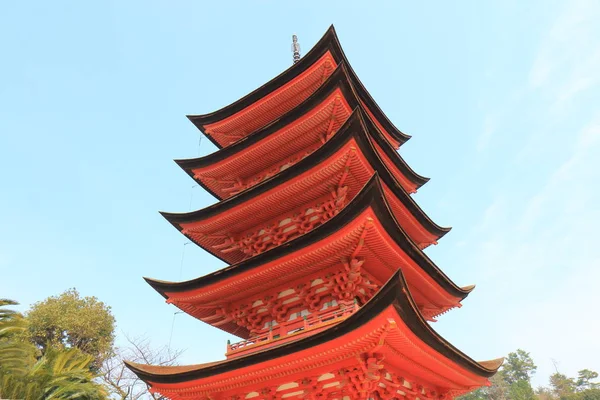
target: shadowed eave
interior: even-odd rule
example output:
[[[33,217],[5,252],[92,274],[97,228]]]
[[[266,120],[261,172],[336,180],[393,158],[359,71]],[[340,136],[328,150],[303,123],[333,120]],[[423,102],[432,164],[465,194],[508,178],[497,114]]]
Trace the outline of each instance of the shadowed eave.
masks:
[[[410,293],[402,272],[398,270],[373,298],[352,315],[342,322],[316,334],[241,357],[205,364],[171,367],[153,366],[126,362],[126,365],[144,381],[156,383],[179,383],[208,377],[248,367],[277,358],[291,356],[301,351],[341,339],[347,334],[367,324],[392,305],[400,320],[418,337],[429,347],[445,358],[455,363],[462,368],[480,377],[488,378],[494,375],[502,364],[503,359],[499,359],[477,362],[466,355],[452,345],[432,329],[420,313]]]
[[[188,119],[219,149],[225,147],[220,144],[206,132],[205,126],[222,120],[238,113],[283,85],[291,81],[306,70],[328,51],[331,53],[337,63],[343,62],[347,65],[352,81],[355,86],[360,97],[365,103],[369,109],[390,135],[401,144],[405,143],[411,137],[402,132],[389,120],[370,95],[351,67],[344,53],[334,28],[332,24],[324,35],[300,61],[294,64],[275,78],[238,100],[214,112],[198,115],[187,115]]]
[[[167,298],[166,292],[184,292],[209,286],[230,277],[255,268],[259,268],[264,264],[298,251],[299,252],[310,245],[331,236],[356,219],[364,211],[370,207],[387,233],[403,251],[445,291],[453,297],[463,300],[468,296],[471,290],[464,290],[454,283],[409,237],[399,224],[390,209],[385,197],[379,176],[376,172],[367,183],[348,205],[328,221],[309,232],[282,245],[255,256],[247,260],[234,264],[215,272],[189,281],[176,283],[172,282],[167,282],[146,278],[147,282],[164,297]]]
[[[202,157],[187,159],[178,159],[174,161],[193,179],[212,195],[219,199],[223,198],[206,186],[200,179],[195,178],[193,170],[204,168],[241,153],[248,148],[289,125],[317,106],[337,89],[341,90],[345,99],[352,109],[359,108],[363,112],[365,119],[371,120],[362,103],[351,80],[350,72],[343,61],[320,87],[302,103],[271,123],[228,146]],[[371,123],[373,129],[369,130],[373,139],[401,172],[418,189],[431,179],[415,172],[396,151],[390,144],[376,125]]]

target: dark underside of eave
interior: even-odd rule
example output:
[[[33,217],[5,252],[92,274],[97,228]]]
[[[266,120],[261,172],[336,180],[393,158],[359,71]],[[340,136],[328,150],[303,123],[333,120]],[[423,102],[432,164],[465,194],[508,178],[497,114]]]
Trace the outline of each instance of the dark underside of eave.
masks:
[[[243,272],[250,270],[294,252],[300,251],[308,246],[332,235],[354,220],[370,206],[386,231],[395,241],[400,248],[422,269],[436,281],[449,294],[462,300],[467,297],[470,292],[459,287],[450,280],[412,241],[397,222],[388,205],[380,183],[379,176],[375,174],[352,201],[338,214],[328,221],[311,231],[299,237],[247,260],[230,266],[208,275],[187,282],[177,283],[170,283],[148,280],[153,287],[166,298],[165,292],[183,292],[208,286]]]
[[[225,200],[200,210],[186,213],[161,213],[177,230],[182,230],[180,224],[200,221],[214,216],[247,202],[260,195],[269,191],[311,169],[334,154],[354,137],[364,155],[379,175],[382,180],[423,227],[433,235],[440,238],[449,232],[450,228],[441,227],[433,222],[400,185],[392,175],[375,150],[367,132],[376,129],[370,120],[366,118],[360,109],[356,109],[333,138],[310,155],[287,169],[251,188]],[[221,259],[220,255],[207,249],[212,254]]]
[[[491,377],[496,371],[485,368],[458,350],[435,332],[425,321],[418,311],[410,295],[400,269],[381,289],[375,296],[354,314],[344,321],[328,329],[310,336],[256,353],[225,361],[196,370],[172,374],[156,374],[148,373],[132,365],[128,365],[142,380],[158,383],[179,383],[212,376],[229,372],[272,360],[281,357],[288,357],[301,351],[333,341],[367,324],[373,319],[379,315],[388,307],[393,304],[400,317],[413,333],[426,343],[430,347],[448,359],[452,360],[463,368],[481,377]]]
[[[211,165],[224,160],[234,155],[242,152],[250,146],[263,140],[302,117],[320,104],[336,90],[340,89],[349,105],[352,109],[358,108],[362,110],[365,119],[371,122],[369,132],[372,138],[381,148],[399,170],[418,188],[424,185],[430,179],[415,173],[384,137],[380,130],[374,125],[364,109],[352,84],[346,67],[343,63],[338,66],[334,72],[320,88],[302,103],[278,119],[233,144],[201,158],[177,160],[174,161],[193,179],[200,184],[212,195],[222,201],[222,197],[204,185],[199,179],[195,179],[193,170]]]
[[[410,136],[403,133],[388,119],[370,95],[351,67],[345,55],[332,25],[325,34],[310,51],[295,64],[267,83],[235,102],[217,111],[202,115],[187,115],[188,119],[219,149],[224,147],[206,133],[205,126],[224,119],[239,112],[295,78],[316,62],[322,56],[329,50],[337,64],[344,62],[348,67],[351,79],[360,97],[365,103],[369,109],[391,136],[401,144],[409,140]]]

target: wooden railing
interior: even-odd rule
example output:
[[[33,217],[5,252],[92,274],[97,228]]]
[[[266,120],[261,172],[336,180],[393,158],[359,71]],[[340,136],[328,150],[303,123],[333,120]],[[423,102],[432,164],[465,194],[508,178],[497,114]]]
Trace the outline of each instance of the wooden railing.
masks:
[[[272,328],[267,332],[236,343],[230,343],[228,340],[226,356],[242,355],[238,353],[245,353],[246,349],[262,346],[272,342],[281,340],[317,329],[333,323],[337,323],[353,314],[360,307],[356,304],[353,306],[342,308],[337,308],[319,313],[311,314],[302,317],[303,321],[300,323],[296,320],[289,321],[286,323],[278,325]]]

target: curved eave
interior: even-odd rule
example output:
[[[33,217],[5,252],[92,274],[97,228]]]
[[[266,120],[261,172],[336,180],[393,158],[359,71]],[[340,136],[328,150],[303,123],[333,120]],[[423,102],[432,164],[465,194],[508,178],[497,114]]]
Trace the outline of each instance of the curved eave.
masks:
[[[475,361],[456,348],[434,331],[424,319],[411,296],[407,285],[400,269],[390,279],[380,290],[377,294],[354,314],[342,322],[316,334],[245,356],[210,364],[182,367],[168,367],[150,366],[126,362],[127,366],[143,380],[155,383],[179,383],[204,378],[237,370],[282,357],[288,357],[310,348],[332,342],[357,329],[364,326],[384,312],[388,307],[393,306],[399,317],[409,329],[429,347],[445,358],[455,363],[465,370],[484,378],[488,378],[494,375],[502,364],[502,359],[480,362]]]
[[[233,156],[242,152],[250,146],[257,143],[289,125],[317,106],[336,90],[340,89],[351,109],[360,108],[366,119],[370,120],[353,85],[350,72],[343,61],[328,78],[325,83],[303,102],[278,119],[230,145],[208,155],[197,158],[174,160],[178,165],[191,177],[212,195],[219,199],[223,198],[205,186],[201,180],[194,178],[193,169],[203,168]],[[384,137],[382,132],[372,123],[372,127],[369,131],[376,142],[405,177],[418,188],[427,183],[430,179],[415,172],[396,151]]]
[[[406,254],[445,291],[452,296],[462,300],[468,296],[471,290],[464,290],[458,286],[434,264],[432,260],[420,249],[413,242],[398,223],[388,205],[377,172],[348,205],[339,213],[328,221],[309,232],[299,237],[249,259],[196,279],[184,282],[174,283],[154,280],[146,278],[147,282],[165,298],[167,292],[184,292],[208,286],[243,272],[253,269],[297,251],[301,251],[308,246],[332,235],[354,220],[364,211],[370,207],[388,235],[392,238],[401,250]]]
[[[372,131],[375,127],[359,109],[355,110],[336,134],[325,144],[310,155],[291,167],[249,189],[218,203],[196,211],[184,213],[174,213],[160,212],[177,230],[182,231],[180,224],[203,220],[222,213],[234,207],[244,203],[278,186],[308,170],[313,166],[328,158],[337,151],[352,138],[356,140],[361,150],[373,167],[378,172],[382,179],[420,224],[433,235],[441,239],[451,228],[442,227],[434,223],[399,184],[389,171],[375,150],[367,134],[368,130]],[[221,259],[219,254],[211,253]]]
[[[273,79],[235,102],[216,111],[207,114],[197,115],[187,115],[188,119],[219,149],[224,147],[205,132],[205,125],[220,121],[239,112],[293,79],[306,70],[328,51],[330,52],[338,64],[344,62],[348,67],[351,79],[357,90],[359,95],[369,109],[390,135],[402,145],[411,137],[400,131],[387,117],[375,102],[368,92],[351,67],[343,51],[335,30],[332,24],[321,39],[315,44],[311,50],[296,63]]]
[[[361,148],[365,153],[367,157],[377,171],[382,171],[379,175],[383,182],[392,190],[394,194],[426,230],[439,239],[451,231],[452,227],[443,227],[435,223],[402,187],[393,176],[383,161],[379,156],[369,139],[363,138],[363,141],[369,142],[364,145],[359,141]],[[365,131],[370,132],[378,131],[378,129],[370,118],[359,108],[358,113]],[[387,142],[378,141],[377,138],[384,139],[374,135],[369,135],[369,137],[374,137],[375,140],[384,151],[390,150],[390,147],[386,147]],[[424,178],[426,183],[430,178]]]

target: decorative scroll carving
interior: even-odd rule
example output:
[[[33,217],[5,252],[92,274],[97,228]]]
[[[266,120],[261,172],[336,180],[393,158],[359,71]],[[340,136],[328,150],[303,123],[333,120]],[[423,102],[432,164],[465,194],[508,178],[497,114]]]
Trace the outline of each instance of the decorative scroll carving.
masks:
[[[321,290],[323,285],[314,286],[308,285],[299,285],[297,289],[299,298],[303,301],[304,306],[311,312],[316,312],[321,309],[322,306],[326,299],[330,298],[330,290]]]
[[[368,218],[364,224],[356,245],[351,252],[350,258],[341,260],[337,267],[334,265],[326,269],[321,276],[314,276],[297,281],[295,286],[284,288],[279,288],[268,293],[264,293],[261,298],[248,299],[243,303],[236,303],[223,305],[218,313],[246,329],[254,335],[261,335],[272,327],[271,321],[275,322],[282,328],[277,328],[276,334],[287,335],[287,329],[298,329],[291,314],[307,311],[312,315],[318,316],[326,312],[323,308],[325,302],[336,300],[338,308],[344,315],[353,313],[360,304],[364,304],[373,297],[380,286],[373,278],[362,269],[365,261],[357,256],[365,243],[366,236],[373,221]]]
[[[322,399],[326,397],[322,392],[322,384],[318,381],[318,377],[307,377],[297,382],[299,386],[298,385],[298,389],[303,390],[304,394],[304,399],[311,400],[318,400]]]
[[[312,313],[320,312],[325,302],[334,299],[341,305],[352,312],[354,299],[358,298],[363,304],[375,294],[378,288],[361,269],[364,261],[355,258],[348,262],[344,261],[341,269],[322,278],[323,283],[316,285],[305,284],[297,285],[293,292],[287,296],[279,298],[277,293],[265,296],[260,305],[253,307],[247,304],[229,305],[221,308],[220,313],[251,332],[256,333],[264,331],[267,323],[273,320],[282,325],[289,321],[291,313],[306,309]],[[249,302],[253,304],[256,300]]]
[[[384,357],[378,353],[367,353],[360,356],[358,365],[352,368],[343,369],[339,371],[341,386],[344,395],[349,396],[354,399],[374,399],[381,400],[408,399],[412,400],[417,398],[421,400],[432,399],[445,400],[447,396],[438,394],[434,389],[424,387],[421,383],[407,381],[402,377],[387,370],[383,363]]]
[[[382,377],[383,363],[383,357],[377,354],[359,356],[359,362],[357,366],[343,369],[338,372],[341,378],[341,385],[342,391],[353,399],[369,399],[373,393],[378,390],[380,381]]]
[[[238,236],[232,233],[224,234],[212,234],[206,233],[192,226],[182,229],[182,233],[194,241],[198,241],[204,238],[223,241],[210,247],[223,253],[228,253],[238,251],[243,253],[247,258],[252,257],[304,234],[308,232],[327,221],[340,212],[347,203],[349,187],[344,184],[350,172],[350,165],[356,153],[356,148],[351,147],[347,153],[344,166],[338,184],[330,189],[330,195],[328,199],[319,202],[315,205],[305,206],[293,215],[289,215],[270,225],[259,228]]]
[[[231,196],[239,193],[262,182],[297,163],[311,154],[334,135],[339,126],[336,127],[336,122],[338,122],[337,113],[341,106],[340,96],[336,96],[333,102],[332,110],[327,122],[327,126],[326,131],[319,135],[319,143],[288,157],[288,158],[273,165],[252,176],[244,178],[238,176],[233,179],[222,179],[206,176],[201,172],[194,174],[194,179],[214,182],[224,186],[221,190]]]
[[[276,391],[276,387],[272,386],[271,386],[261,389],[260,392],[261,398],[265,400],[276,400],[280,398],[280,396],[278,396]]]
[[[370,282],[361,270],[364,260],[356,258],[342,262],[343,268],[342,270],[332,275],[330,279],[330,286],[332,294],[338,301],[346,303],[351,302],[358,297],[363,304],[371,298],[376,293],[378,286]]]
[[[357,356],[353,364],[335,371],[321,372],[320,376],[308,375],[298,380],[283,384],[279,383],[257,390],[260,399],[278,400],[285,398],[298,398],[313,400],[342,399],[345,395],[352,399],[363,400],[449,400],[458,395],[463,394],[465,390],[437,392],[435,388],[425,387],[419,382],[410,381],[398,374],[389,371],[384,364],[385,356],[377,351],[371,351]],[[233,396],[229,400],[239,400],[245,397],[242,393],[237,399]]]
[[[354,303],[358,298],[359,304],[363,304],[373,297],[380,286],[362,268],[364,260],[355,256],[349,259],[343,259],[338,267],[325,275],[311,278],[310,282],[298,284],[294,288],[287,289],[286,296],[281,296],[281,289],[265,295],[261,298],[249,299],[243,304],[235,304],[222,307],[220,313],[255,334],[262,332],[266,329],[267,323],[274,320],[280,325],[289,324],[291,313],[307,310],[312,314],[317,314],[321,312],[324,303],[335,299],[342,309],[352,313],[355,307]],[[367,223],[352,254],[356,256],[363,244],[368,228]],[[252,306],[256,301],[260,301],[257,306]],[[317,280],[321,282],[315,284]]]
[[[278,246],[290,240],[306,233],[330,219],[338,213],[346,204],[348,190],[347,186],[337,188],[333,191],[330,199],[309,207],[305,208],[298,213],[280,220],[279,222],[257,230],[246,235],[240,239],[236,239],[230,236],[223,237],[225,241],[212,247],[224,253],[239,251],[243,252],[246,256],[251,257]],[[184,233],[189,234],[192,230],[186,229]]]
[[[364,245],[367,233],[372,223],[372,219],[368,219],[364,225],[357,244],[349,259],[342,260],[342,270],[334,274],[330,279],[329,285],[333,296],[340,302],[346,305],[358,298],[363,304],[367,301],[374,295],[378,288],[364,273],[361,268],[365,260],[356,257]]]
[[[249,188],[254,186],[288,168],[297,163],[315,151],[319,147],[313,147],[289,157],[283,161],[264,170],[251,177],[247,178],[236,177],[235,179],[222,179],[206,176],[201,173],[194,174],[194,179],[214,182],[224,186],[221,190],[226,193],[228,197],[235,195]]]
[[[245,304],[229,307],[221,307],[220,313],[226,316],[232,320],[237,324],[247,329],[251,332],[256,332],[262,329],[267,319],[268,313],[258,313],[259,308]]]
[[[277,299],[268,298],[267,308],[274,320],[281,324],[287,321],[290,313],[290,309],[295,305],[294,302],[285,303],[285,298],[275,298]]]

